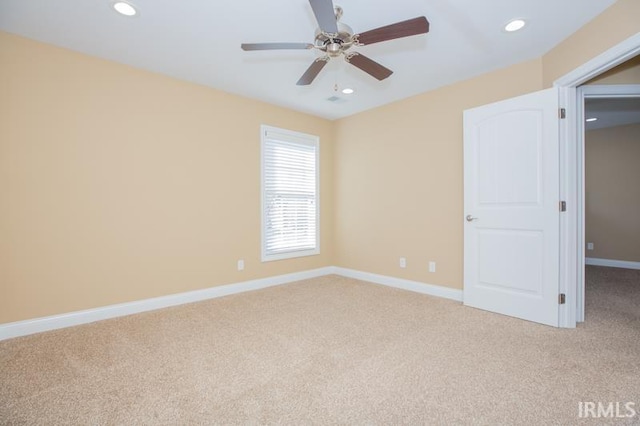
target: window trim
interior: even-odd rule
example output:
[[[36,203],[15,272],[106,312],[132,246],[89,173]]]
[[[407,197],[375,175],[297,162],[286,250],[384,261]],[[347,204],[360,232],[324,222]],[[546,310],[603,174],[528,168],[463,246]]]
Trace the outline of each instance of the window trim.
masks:
[[[261,168],[260,172],[261,214],[261,261],[266,262],[311,256],[320,254],[320,161],[320,138],[317,136],[280,128],[265,125],[261,125],[260,129],[261,133],[261,145],[260,156]],[[306,143],[315,146],[316,150],[315,163],[315,201],[316,207],[315,222],[315,248],[303,250],[291,250],[276,254],[267,254],[266,241],[265,181],[265,142],[269,139],[274,139],[269,134],[281,135],[286,142]]]

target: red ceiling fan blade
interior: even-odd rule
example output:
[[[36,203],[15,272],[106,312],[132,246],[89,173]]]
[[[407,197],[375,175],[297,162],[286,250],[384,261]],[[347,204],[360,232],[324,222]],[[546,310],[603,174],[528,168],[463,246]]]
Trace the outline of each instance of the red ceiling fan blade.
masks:
[[[296,84],[300,86],[308,85],[312,83],[313,81],[324,67],[325,67],[328,62],[328,58],[319,58],[314,61],[301,77]]]
[[[337,21],[332,0],[309,0],[320,29],[324,32],[338,34]]]
[[[383,80],[389,77],[394,72],[378,63],[363,55],[358,53],[354,53],[354,54],[344,58],[348,62],[379,80]]]
[[[418,17],[371,30],[365,32],[357,35],[358,42],[363,45],[367,45],[384,41],[400,38],[427,33],[429,30],[429,23],[425,16]]]
[[[265,50],[272,50],[295,49],[309,49],[313,48],[313,45],[308,43],[242,43],[241,46],[242,50],[248,51]]]

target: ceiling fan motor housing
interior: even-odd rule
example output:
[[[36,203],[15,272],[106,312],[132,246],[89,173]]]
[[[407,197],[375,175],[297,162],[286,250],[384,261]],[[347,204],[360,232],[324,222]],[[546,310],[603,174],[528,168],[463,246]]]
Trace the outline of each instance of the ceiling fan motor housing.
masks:
[[[325,33],[319,27],[315,33],[315,46],[327,52],[331,56],[338,56],[343,51],[351,47],[352,43],[353,30],[346,24],[338,22],[337,25],[338,29],[338,33],[337,35]]]

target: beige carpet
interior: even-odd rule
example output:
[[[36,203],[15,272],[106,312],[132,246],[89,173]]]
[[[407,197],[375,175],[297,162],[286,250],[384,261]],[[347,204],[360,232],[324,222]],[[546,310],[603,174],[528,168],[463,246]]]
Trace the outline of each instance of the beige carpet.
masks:
[[[330,276],[189,305],[0,342],[0,424],[9,424],[405,424],[583,424],[578,417],[578,401],[634,402],[640,412],[640,271],[589,267],[587,322],[575,330],[556,329],[464,307],[457,303],[335,276]],[[615,424],[640,423],[640,418],[611,420]]]

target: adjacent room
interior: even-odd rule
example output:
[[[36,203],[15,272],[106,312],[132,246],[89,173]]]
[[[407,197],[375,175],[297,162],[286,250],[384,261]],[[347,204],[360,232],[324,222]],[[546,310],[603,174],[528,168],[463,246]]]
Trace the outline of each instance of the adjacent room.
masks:
[[[587,99],[583,118],[576,105],[580,86],[640,84],[640,3],[636,0],[568,0],[554,3],[529,0],[401,0],[387,4],[355,0],[306,0],[225,2],[125,0],[0,0],[0,424],[583,424],[639,424],[640,415],[640,255],[638,171],[640,148],[637,99]],[[606,122],[611,112],[623,121]]]
[[[640,215],[640,189],[637,184],[640,180],[640,168],[636,167],[640,159],[640,96],[628,93],[613,97],[587,97],[585,104],[585,213],[586,267],[585,271],[586,293],[585,317],[588,321],[592,310],[605,309],[626,316],[633,316],[637,310],[638,302],[636,295],[639,290],[640,276],[640,226],[636,220]],[[640,84],[639,62],[637,58],[624,66],[627,72],[618,74],[613,83]],[[640,94],[640,86],[624,86],[635,91]],[[605,83],[610,80],[603,78],[594,84]]]

